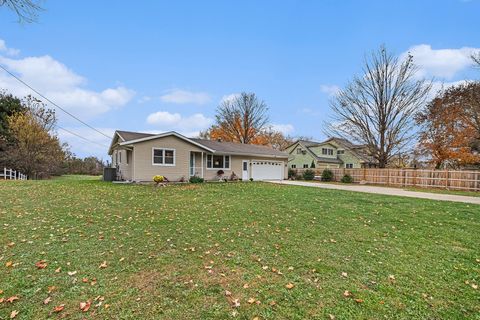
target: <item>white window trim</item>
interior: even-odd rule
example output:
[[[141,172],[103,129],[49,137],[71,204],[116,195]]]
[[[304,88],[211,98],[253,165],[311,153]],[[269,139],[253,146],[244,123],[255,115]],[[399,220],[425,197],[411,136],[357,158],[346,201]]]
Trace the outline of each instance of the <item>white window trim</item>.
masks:
[[[230,171],[231,169],[232,163],[232,159],[231,155],[223,155],[207,154],[206,161],[206,170],[212,171],[219,170],[226,170]],[[213,156],[223,156],[224,158],[223,162],[224,166],[223,168],[213,168]],[[212,156],[212,166],[210,169],[208,166],[208,157],[211,156]],[[225,168],[225,157],[229,157],[229,167],[227,168]]]
[[[176,165],[176,150],[172,148],[164,148],[152,147],[152,165],[155,166],[168,166],[172,167]],[[163,163],[154,163],[154,151],[157,150],[163,150]],[[171,151],[173,151],[173,164],[166,164],[165,161],[165,152],[166,150]]]

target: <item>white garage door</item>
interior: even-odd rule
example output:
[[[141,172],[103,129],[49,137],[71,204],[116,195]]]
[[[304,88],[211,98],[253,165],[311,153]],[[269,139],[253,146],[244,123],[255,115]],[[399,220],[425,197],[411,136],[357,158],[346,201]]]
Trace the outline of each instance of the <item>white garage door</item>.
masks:
[[[283,162],[273,161],[262,161],[252,160],[252,178],[255,180],[282,180],[284,176],[284,166]]]

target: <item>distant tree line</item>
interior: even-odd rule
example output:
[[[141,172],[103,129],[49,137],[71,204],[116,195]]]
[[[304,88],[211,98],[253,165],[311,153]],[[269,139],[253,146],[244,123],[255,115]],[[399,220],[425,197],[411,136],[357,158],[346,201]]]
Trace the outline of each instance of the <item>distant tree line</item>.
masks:
[[[48,109],[42,101],[30,96],[21,99],[10,94],[3,90],[0,94],[0,167],[6,167],[14,169],[26,174],[32,179],[40,179],[47,178],[53,175],[72,174],[101,174],[105,165],[102,160],[92,157],[82,159],[78,158],[68,150],[68,145],[60,142],[56,132],[57,119],[54,110]]]

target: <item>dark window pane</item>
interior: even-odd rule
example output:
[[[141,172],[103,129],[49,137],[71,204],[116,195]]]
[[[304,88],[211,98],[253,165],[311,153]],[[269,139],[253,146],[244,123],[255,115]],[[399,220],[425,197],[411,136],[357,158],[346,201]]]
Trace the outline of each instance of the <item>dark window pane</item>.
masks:
[[[224,157],[222,156],[215,156],[214,154],[213,159],[213,168],[224,168]]]

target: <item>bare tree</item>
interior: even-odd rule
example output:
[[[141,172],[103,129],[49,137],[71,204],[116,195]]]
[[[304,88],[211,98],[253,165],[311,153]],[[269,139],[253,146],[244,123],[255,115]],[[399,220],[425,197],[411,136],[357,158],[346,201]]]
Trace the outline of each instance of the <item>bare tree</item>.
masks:
[[[253,143],[254,139],[264,131],[268,122],[268,108],[265,102],[258,99],[255,93],[243,93],[236,97],[222,102],[217,109],[216,117],[216,124],[209,130],[211,138],[220,138],[229,141],[239,142],[246,144]]]
[[[417,69],[413,63],[413,58],[410,54],[402,61],[388,52],[383,45],[378,51],[373,53],[365,62],[362,76],[355,76],[351,82],[337,94],[330,104],[334,113],[333,120],[328,127],[327,133],[338,135],[366,145],[370,153],[378,162],[378,166],[382,168],[386,167],[390,159],[404,149],[412,141],[413,135],[412,130],[415,124],[414,116],[424,105],[428,94],[431,88],[431,82],[424,80],[419,80],[414,77]]]
[[[477,54],[472,54],[471,57],[475,64],[476,63],[480,68],[480,52],[475,53]]]
[[[0,0],[0,6],[5,6],[9,8],[16,13],[18,18],[19,22],[26,22],[28,23],[36,21],[37,17],[37,12],[43,9],[41,7],[39,4],[40,0]]]

